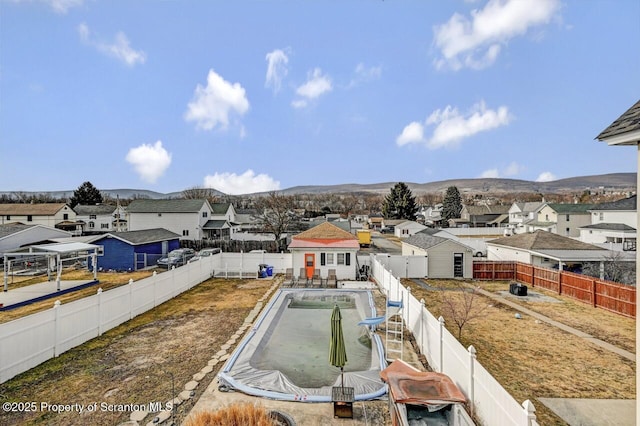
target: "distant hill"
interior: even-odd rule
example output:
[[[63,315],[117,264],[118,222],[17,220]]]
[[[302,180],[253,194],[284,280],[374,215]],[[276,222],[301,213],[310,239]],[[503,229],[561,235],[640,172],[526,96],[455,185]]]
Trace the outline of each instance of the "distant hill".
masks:
[[[419,183],[405,182],[414,194],[445,192],[448,187],[455,186],[462,193],[475,192],[495,193],[516,192],[554,193],[569,192],[580,192],[586,190],[596,190],[600,188],[607,190],[636,190],[636,173],[616,173],[610,174],[575,177],[546,182],[538,182],[513,179],[493,178],[455,179],[425,183]],[[385,182],[387,183],[363,184],[346,184],[322,186],[298,186],[282,190],[282,193],[290,195],[308,193],[352,193],[357,192],[386,193],[398,182]]]
[[[546,182],[538,182],[513,179],[493,178],[455,179],[425,183],[419,183],[405,182],[414,194],[445,192],[448,187],[455,186],[462,193],[511,193],[515,192],[532,193],[548,193],[581,192],[585,190],[628,191],[636,191],[636,173],[616,173],[610,174],[575,177]],[[386,183],[363,184],[313,185],[292,187],[277,192],[288,195],[303,194],[360,193],[387,193],[398,182],[384,182]],[[114,198],[118,196],[123,199],[141,198],[158,199],[181,198],[181,192],[174,192],[165,194],[149,190],[133,189],[100,189],[102,193]],[[47,194],[54,198],[70,198],[75,190],[63,191],[33,191],[29,192],[19,191],[0,191],[0,195],[7,195],[14,196],[18,193],[25,194]],[[218,190],[216,194],[223,195]]]

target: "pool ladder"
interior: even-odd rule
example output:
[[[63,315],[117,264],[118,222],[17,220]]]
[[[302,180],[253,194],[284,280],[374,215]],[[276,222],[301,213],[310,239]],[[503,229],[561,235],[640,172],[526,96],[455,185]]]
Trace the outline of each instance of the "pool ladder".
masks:
[[[404,339],[404,323],[402,315],[403,305],[403,300],[393,301],[387,297],[386,312],[386,325],[385,338],[387,359],[403,359]],[[395,353],[395,357],[391,356]]]

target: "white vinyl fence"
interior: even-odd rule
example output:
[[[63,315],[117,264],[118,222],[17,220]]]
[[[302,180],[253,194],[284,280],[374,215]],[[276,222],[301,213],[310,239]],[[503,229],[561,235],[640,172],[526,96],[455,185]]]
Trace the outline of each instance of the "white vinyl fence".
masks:
[[[280,273],[284,274],[287,268],[292,268],[292,253],[223,253],[214,266],[216,276],[228,278],[237,277],[256,278],[257,276],[260,264],[265,264],[273,267],[273,275]]]
[[[373,275],[378,283],[389,296],[391,300],[402,300],[404,304],[402,314],[407,327],[414,335],[417,343],[433,369],[449,376],[457,385],[469,400],[472,413],[485,425],[537,426],[534,405],[527,399],[521,406],[484,368],[476,359],[475,350],[471,345],[467,351],[445,327],[443,318],[436,319],[425,307],[424,301],[420,302],[412,295],[409,288],[405,288],[395,276],[376,258],[372,256],[371,262]]]
[[[27,316],[0,325],[0,384],[19,374],[32,368],[39,364],[89,340],[159,305],[204,281],[212,276],[215,266],[220,264],[222,255],[218,254],[184,266],[134,282],[130,279],[129,284],[106,291],[99,289],[95,295],[64,304],[56,301],[52,309]]]

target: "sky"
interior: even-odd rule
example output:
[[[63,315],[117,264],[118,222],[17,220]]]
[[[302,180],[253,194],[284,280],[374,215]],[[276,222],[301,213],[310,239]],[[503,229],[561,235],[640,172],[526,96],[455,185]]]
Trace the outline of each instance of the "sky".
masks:
[[[72,191],[88,180],[99,189],[144,189],[165,193],[206,186],[232,195],[284,189],[300,185],[362,184],[399,181],[421,183],[452,179],[488,177],[546,181],[578,176],[637,171],[637,156],[634,147],[610,147],[594,138],[640,98],[640,3],[636,0],[401,0],[299,1],[57,0],[0,0],[0,191]]]

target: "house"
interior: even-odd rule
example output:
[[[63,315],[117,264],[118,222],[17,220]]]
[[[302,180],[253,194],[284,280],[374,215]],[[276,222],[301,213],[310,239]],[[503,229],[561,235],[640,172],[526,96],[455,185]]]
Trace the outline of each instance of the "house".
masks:
[[[129,216],[129,231],[135,231],[162,228],[180,235],[180,239],[198,241],[204,238],[211,238],[212,234],[211,230],[204,230],[205,226],[211,219],[213,211],[211,204],[205,199],[175,199],[163,200],[141,199],[132,201],[127,208]]]
[[[228,240],[232,238],[232,235],[240,230],[240,225],[236,222],[237,218],[237,213],[232,203],[211,203],[212,212],[209,220],[203,225],[203,229],[205,232],[205,238],[210,239],[217,239]]]
[[[382,228],[383,220],[382,216],[378,216],[372,215],[368,218],[368,225],[369,229],[375,230],[379,230]]]
[[[525,225],[529,222],[536,221],[536,213],[540,207],[544,204],[544,200],[540,202],[514,202],[508,210],[509,219],[508,220],[508,226],[513,229],[517,233],[527,232]]]
[[[0,225],[0,255],[7,252],[13,252],[20,248],[36,244],[40,244],[50,242],[57,238],[63,238],[73,236],[70,232],[43,225],[26,224],[18,223]]]
[[[568,270],[579,270],[584,262],[600,262],[611,256],[610,251],[597,246],[579,241],[575,239],[544,231],[539,230],[532,233],[524,233],[487,241],[487,259],[497,261],[516,261],[549,268],[560,268]]]
[[[637,207],[636,209],[637,197],[633,196],[627,198],[612,202],[598,204],[593,206],[590,210],[590,224],[580,227],[579,232],[580,241],[592,244],[612,244],[621,245],[622,250],[635,250],[637,236],[636,225]]]
[[[429,278],[460,278],[471,279],[473,276],[473,249],[453,238],[445,238],[446,233],[433,229],[426,229],[407,238],[402,241],[402,256],[427,256],[427,270]]]
[[[383,218],[381,225],[382,229],[389,229],[394,230],[396,226],[408,220],[406,219],[389,219]]]
[[[394,231],[394,235],[399,238],[406,238],[414,234],[427,228],[426,226],[414,221],[404,220],[400,224],[396,225]]]
[[[293,237],[288,247],[292,254],[292,264],[295,276],[299,276],[299,272],[302,268],[308,278],[313,276],[316,269],[320,272],[320,277],[327,277],[330,270],[335,270],[337,280],[356,280],[356,255],[359,248],[359,243],[357,237],[330,222],[324,222]]]
[[[76,221],[76,212],[64,203],[42,203],[36,204],[18,203],[16,204],[0,204],[0,224],[17,223],[15,222],[31,225],[41,225],[60,229],[71,232],[75,235],[81,235],[83,223]]]
[[[466,225],[470,227],[495,227],[508,223],[510,206],[496,205],[490,205],[484,204],[482,205],[463,205],[460,213],[461,217],[453,220],[455,226]]]
[[[424,224],[427,226],[436,226],[441,224],[442,218],[442,212],[443,206],[441,202],[433,206],[421,207],[417,215],[424,217]]]
[[[105,270],[128,271],[133,271],[156,265],[158,259],[169,252],[180,247],[180,235],[164,229],[158,228],[144,230],[120,232],[112,232],[98,236],[91,243],[103,247],[98,262],[99,267]]]
[[[528,232],[532,232],[539,229],[544,230],[568,237],[579,237],[581,226],[591,225],[591,216],[589,209],[593,207],[593,204],[565,203],[544,203],[536,210],[536,220],[526,223]]]
[[[77,215],[76,220],[83,222],[83,234],[89,234],[111,232],[121,232],[128,231],[126,210],[121,206],[117,206],[105,204],[97,204],[95,205],[78,205],[73,208]]]

